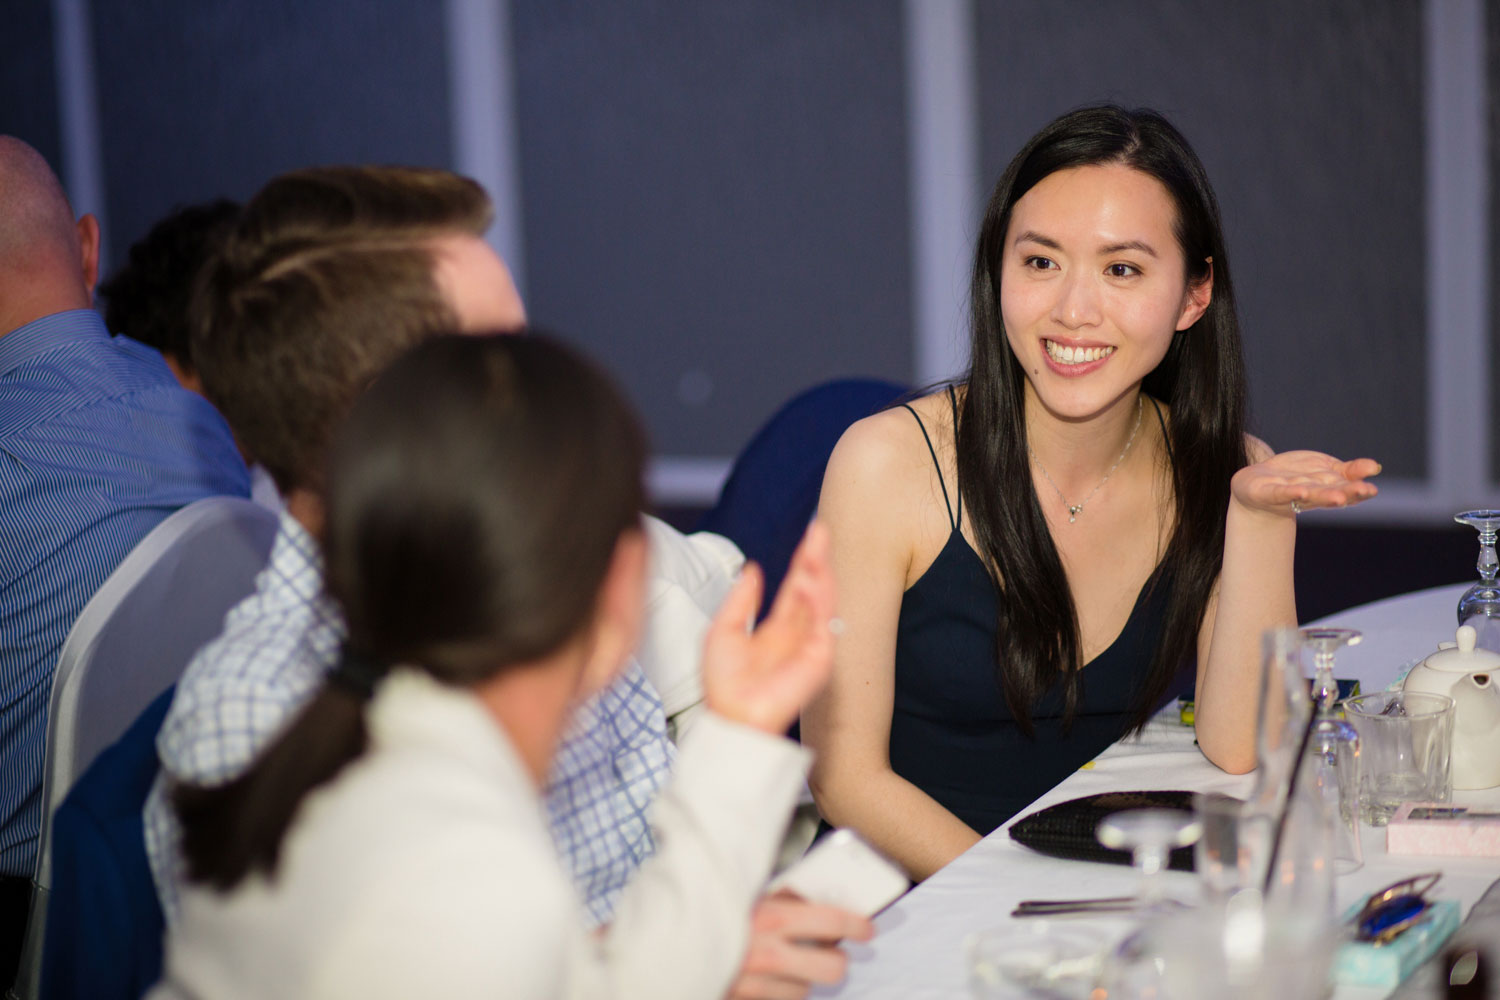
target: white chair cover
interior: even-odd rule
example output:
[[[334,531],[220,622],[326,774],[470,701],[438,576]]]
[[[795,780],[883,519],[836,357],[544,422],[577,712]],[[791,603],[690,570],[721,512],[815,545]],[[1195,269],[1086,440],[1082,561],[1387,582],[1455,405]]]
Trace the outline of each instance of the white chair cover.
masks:
[[[277,526],[277,514],[246,499],[213,496],[193,503],[167,517],[132,549],[85,606],[66,637],[53,678],[42,784],[43,813],[30,917],[14,995],[26,998],[37,996],[47,893],[51,883],[51,815],[100,751],[117,740],[148,704],[179,678],[195,651],[221,631],[226,612],[253,590],[255,576],[266,563]]]

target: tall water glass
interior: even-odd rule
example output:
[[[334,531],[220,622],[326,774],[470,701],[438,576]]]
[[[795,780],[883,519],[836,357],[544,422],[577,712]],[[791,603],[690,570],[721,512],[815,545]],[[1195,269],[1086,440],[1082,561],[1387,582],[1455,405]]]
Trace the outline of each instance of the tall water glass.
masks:
[[[1313,707],[1301,669],[1302,635],[1295,629],[1270,629],[1263,634],[1261,662],[1257,686],[1256,783],[1243,810],[1239,833],[1238,850],[1245,852],[1251,885],[1259,885],[1263,881],[1275,827],[1287,799],[1295,759]]]
[[[1310,914],[1322,920],[1332,915],[1335,843],[1339,817],[1337,785],[1320,754],[1307,752],[1314,708],[1302,667],[1303,639],[1296,629],[1273,629],[1264,633],[1257,734],[1258,771],[1256,784],[1244,811],[1239,831],[1255,885],[1265,887],[1267,908]]]
[[[1400,805],[1408,801],[1450,802],[1452,790],[1451,761],[1454,716],[1454,700],[1440,695],[1388,691],[1365,695],[1345,701],[1347,716],[1360,734],[1362,756],[1360,802],[1361,817],[1372,826],[1385,827]]]

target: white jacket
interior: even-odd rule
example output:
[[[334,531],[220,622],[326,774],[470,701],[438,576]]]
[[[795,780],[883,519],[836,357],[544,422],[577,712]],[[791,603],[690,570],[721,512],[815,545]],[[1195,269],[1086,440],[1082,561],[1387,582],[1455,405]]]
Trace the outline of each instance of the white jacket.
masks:
[[[649,543],[650,563],[646,621],[636,658],[661,699],[675,738],[682,739],[702,710],[701,656],[705,637],[712,620],[746,562],[744,556],[731,540],[706,531],[685,535],[654,517],[644,516],[644,522]]]
[[[572,884],[560,866],[537,793],[503,731],[469,692],[441,686],[425,674],[403,669],[384,682],[369,710],[371,747],[330,785],[307,798],[284,844],[275,879],[252,876],[226,895],[193,885],[183,894],[182,918],[167,941],[166,978],[152,998],[412,998],[714,998],[724,994],[743,955],[751,904],[761,889],[809,759],[801,748],[705,713],[682,749],[673,779],[653,809],[661,848],[628,886],[606,936],[587,935]]]

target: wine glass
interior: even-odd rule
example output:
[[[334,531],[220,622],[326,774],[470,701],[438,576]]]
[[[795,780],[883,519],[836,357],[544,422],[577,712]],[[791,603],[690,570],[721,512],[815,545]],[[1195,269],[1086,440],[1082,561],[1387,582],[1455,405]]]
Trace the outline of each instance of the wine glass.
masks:
[[[1500,531],[1500,510],[1471,510],[1454,515],[1455,522],[1469,525],[1480,532],[1480,552],[1476,565],[1480,579],[1462,595],[1457,606],[1458,625],[1471,624],[1477,629],[1479,647],[1500,652],[1500,585],[1496,579],[1500,566],[1496,551],[1497,531]]]
[[[1338,706],[1338,687],[1333,673],[1337,649],[1358,644],[1363,638],[1358,630],[1333,628],[1306,628],[1301,630],[1304,648],[1311,650],[1314,661],[1313,695],[1316,717],[1308,749],[1314,765],[1308,774],[1337,811],[1333,845],[1335,869],[1341,875],[1362,867],[1362,850],[1359,833],[1359,735]]]
[[[1099,842],[1105,847],[1130,851],[1133,865],[1142,874],[1137,894],[1140,911],[1153,911],[1165,908],[1164,880],[1161,873],[1169,866],[1171,849],[1192,845],[1202,833],[1202,820],[1188,811],[1171,809],[1147,808],[1128,810],[1111,814],[1101,821],[1096,831]]]
[[[1194,844],[1202,833],[1202,820],[1198,815],[1183,810],[1149,808],[1121,811],[1105,817],[1096,828],[1096,837],[1104,847],[1130,851],[1133,865],[1140,873],[1137,895],[1137,911],[1144,922],[1119,942],[1106,961],[1101,976],[1101,985],[1107,996],[1128,998],[1156,996],[1160,988],[1161,968],[1152,931],[1156,924],[1182,908],[1167,902],[1162,872],[1168,867],[1172,849]]]

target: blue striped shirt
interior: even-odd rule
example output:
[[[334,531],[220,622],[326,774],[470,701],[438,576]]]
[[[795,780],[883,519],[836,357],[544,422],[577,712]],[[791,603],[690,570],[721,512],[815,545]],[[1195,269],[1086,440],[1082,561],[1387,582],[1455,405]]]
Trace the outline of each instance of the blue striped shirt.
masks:
[[[40,785],[52,676],[61,647],[77,615],[123,557],[168,514],[192,501],[216,494],[248,495],[249,478],[226,422],[204,398],[181,388],[157,351],[124,337],[111,338],[99,316],[91,310],[73,310],[47,316],[0,336],[0,875],[32,875],[41,816]]]

